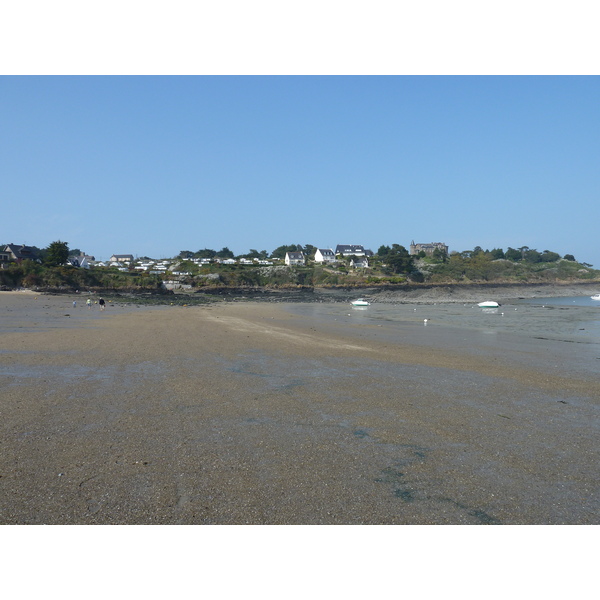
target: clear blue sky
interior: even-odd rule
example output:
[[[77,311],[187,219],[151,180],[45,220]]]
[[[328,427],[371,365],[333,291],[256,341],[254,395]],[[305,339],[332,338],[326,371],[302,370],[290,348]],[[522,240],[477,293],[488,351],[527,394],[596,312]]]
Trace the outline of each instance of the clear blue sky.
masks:
[[[362,244],[376,251],[381,244],[443,241],[453,250],[521,246],[572,254],[600,269],[600,78],[596,76],[174,76],[68,77],[0,76],[0,243],[23,243],[43,247],[58,239],[102,259],[116,252],[167,258],[185,250],[228,247],[237,254],[295,243],[334,248],[336,244]]]

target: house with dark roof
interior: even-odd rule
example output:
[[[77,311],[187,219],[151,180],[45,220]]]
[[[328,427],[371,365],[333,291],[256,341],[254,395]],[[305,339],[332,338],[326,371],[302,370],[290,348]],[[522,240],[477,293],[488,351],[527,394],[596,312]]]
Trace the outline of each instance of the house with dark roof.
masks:
[[[350,267],[355,268],[368,268],[369,264],[368,260],[366,256],[362,256],[364,257],[358,257],[350,259]]]
[[[286,252],[285,259],[285,264],[289,266],[298,265],[305,265],[305,257],[303,252]]]
[[[324,263],[332,263],[337,261],[334,251],[331,249],[317,249],[315,253],[315,257],[314,258],[315,262]]]
[[[362,245],[337,245],[335,252],[336,256],[346,257],[351,256],[373,256],[373,252],[369,249],[365,249]]]
[[[85,254],[78,255],[68,256],[67,263],[74,267],[88,269],[90,268],[90,260],[94,260],[94,257],[85,255]]]
[[[37,262],[41,262],[36,249],[35,248],[23,245],[7,244],[4,249],[4,253],[7,253],[9,256],[9,261],[15,261],[19,263],[27,259],[32,260]]]

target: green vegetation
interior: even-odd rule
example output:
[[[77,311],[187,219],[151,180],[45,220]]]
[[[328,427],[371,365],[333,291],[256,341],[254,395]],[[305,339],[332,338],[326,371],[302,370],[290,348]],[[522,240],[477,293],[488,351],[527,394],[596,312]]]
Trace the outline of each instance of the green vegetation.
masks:
[[[136,273],[122,272],[113,268],[82,269],[70,266],[50,266],[29,260],[25,260],[19,264],[10,264],[7,268],[0,270],[0,287],[17,288],[22,287],[41,290],[48,289],[71,291],[72,290],[106,290],[153,291],[162,290],[162,278],[157,275],[150,275],[146,273]]]
[[[39,251],[40,261],[26,260],[10,263],[0,270],[0,287],[11,289],[21,287],[42,290],[103,290],[158,293],[165,292],[164,281],[174,281],[192,291],[205,291],[233,288],[289,289],[311,287],[369,287],[424,283],[532,283],[600,280],[600,272],[586,263],[578,263],[572,254],[560,255],[549,250],[538,251],[527,246],[516,248],[484,250],[478,246],[473,249],[447,254],[438,250],[429,255],[422,252],[412,257],[403,245],[380,246],[376,255],[368,257],[369,267],[355,269],[351,264],[356,257],[346,257],[335,264],[327,265],[313,262],[316,247],[309,244],[280,246],[271,253],[271,264],[264,265],[250,260],[265,261],[268,255],[267,251],[253,249],[239,258],[245,258],[248,263],[222,264],[214,261],[207,264],[198,264],[194,259],[235,258],[227,246],[218,251],[205,249],[194,252],[183,250],[172,260],[168,271],[161,273],[139,272],[133,264],[126,270],[113,267],[94,267],[88,270],[64,264],[71,252],[66,242],[57,241]],[[305,266],[288,267],[283,264],[285,252],[303,251],[308,260]]]
[[[287,252],[296,252],[302,250],[302,245],[292,244],[290,245],[284,245],[280,246],[274,250],[271,254],[271,258],[275,258],[284,259]]]
[[[591,280],[600,278],[600,271],[593,269],[586,263],[577,263],[573,255],[567,254],[562,259],[558,253],[547,250],[540,252],[525,246],[515,249],[509,247],[505,253],[502,249],[484,250],[478,246],[472,250],[451,253],[448,257],[439,258],[434,256],[420,259],[418,266],[423,275],[425,281],[435,283],[480,282],[515,283],[531,283],[576,280]]]
[[[386,253],[385,257],[385,262],[394,274],[406,273],[410,274],[415,271],[415,267],[413,259],[409,254],[405,247],[394,243],[391,248]]]

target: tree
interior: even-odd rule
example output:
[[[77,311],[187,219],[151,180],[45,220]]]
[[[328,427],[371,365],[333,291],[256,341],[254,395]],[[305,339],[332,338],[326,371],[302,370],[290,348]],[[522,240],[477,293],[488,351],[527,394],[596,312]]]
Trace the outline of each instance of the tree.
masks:
[[[216,253],[216,256],[220,258],[234,258],[234,253],[227,247],[223,247],[220,251]]]
[[[259,251],[255,249],[250,249],[248,253],[240,256],[242,257],[240,258],[254,259],[263,260],[267,258],[269,253],[265,250]]]
[[[188,259],[193,258],[194,254],[194,253],[188,250],[181,250],[177,258],[186,259]]]
[[[382,245],[381,245],[377,251],[377,255],[380,257],[384,257],[388,255],[391,250],[390,246]]]
[[[410,273],[414,271],[413,257],[409,253],[404,246],[397,244],[393,244],[390,251],[386,257],[386,262],[391,269],[395,274],[404,273]]]
[[[305,244],[303,252],[307,258],[314,259],[315,254],[318,248],[310,244]]]
[[[295,243],[290,245],[284,245],[280,246],[274,250],[271,254],[271,258],[275,258],[284,259],[287,252],[294,252],[299,251],[299,247]],[[301,251],[301,246],[300,249]]]
[[[500,248],[495,248],[490,251],[491,258],[495,260],[500,259],[504,259],[505,257],[504,251]]]
[[[57,266],[64,265],[67,261],[69,254],[68,242],[56,241],[50,244],[46,249],[44,264],[48,266]]]
[[[206,258],[211,259],[215,257],[217,253],[215,250],[206,248],[196,252],[194,256],[196,258]]]
[[[532,263],[536,263],[541,262],[541,253],[539,252],[535,249],[527,249],[524,253],[524,260],[527,262]]]
[[[447,252],[436,247],[433,252],[431,257],[435,260],[440,261],[445,263],[448,259],[448,256]]]
[[[241,255],[240,254],[240,258],[244,258],[251,259],[259,258],[259,254],[258,250],[254,249],[250,249],[248,253]]]
[[[522,256],[522,254],[520,251],[510,247],[509,246],[505,254],[505,258],[508,260],[515,261],[521,260]]]
[[[563,258],[566,260],[575,262],[576,261],[574,255],[570,254],[565,254]]]
[[[541,256],[541,262],[555,262],[559,260],[561,256],[557,253],[548,250],[544,250]]]

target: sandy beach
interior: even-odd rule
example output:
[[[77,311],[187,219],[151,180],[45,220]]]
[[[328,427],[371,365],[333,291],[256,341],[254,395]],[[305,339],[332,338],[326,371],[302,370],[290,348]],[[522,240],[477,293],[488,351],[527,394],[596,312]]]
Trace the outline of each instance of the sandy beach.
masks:
[[[516,319],[478,330],[459,326],[464,316],[431,312],[426,327],[416,306],[392,323],[375,310],[368,318],[345,307],[313,314],[317,307],[252,302],[153,307],[108,303],[106,311],[85,308],[85,297],[0,292],[0,402],[2,441],[0,464],[0,524],[596,524],[600,522],[598,451],[600,381],[598,344],[581,328],[568,338],[561,332],[545,336],[519,329]]]

